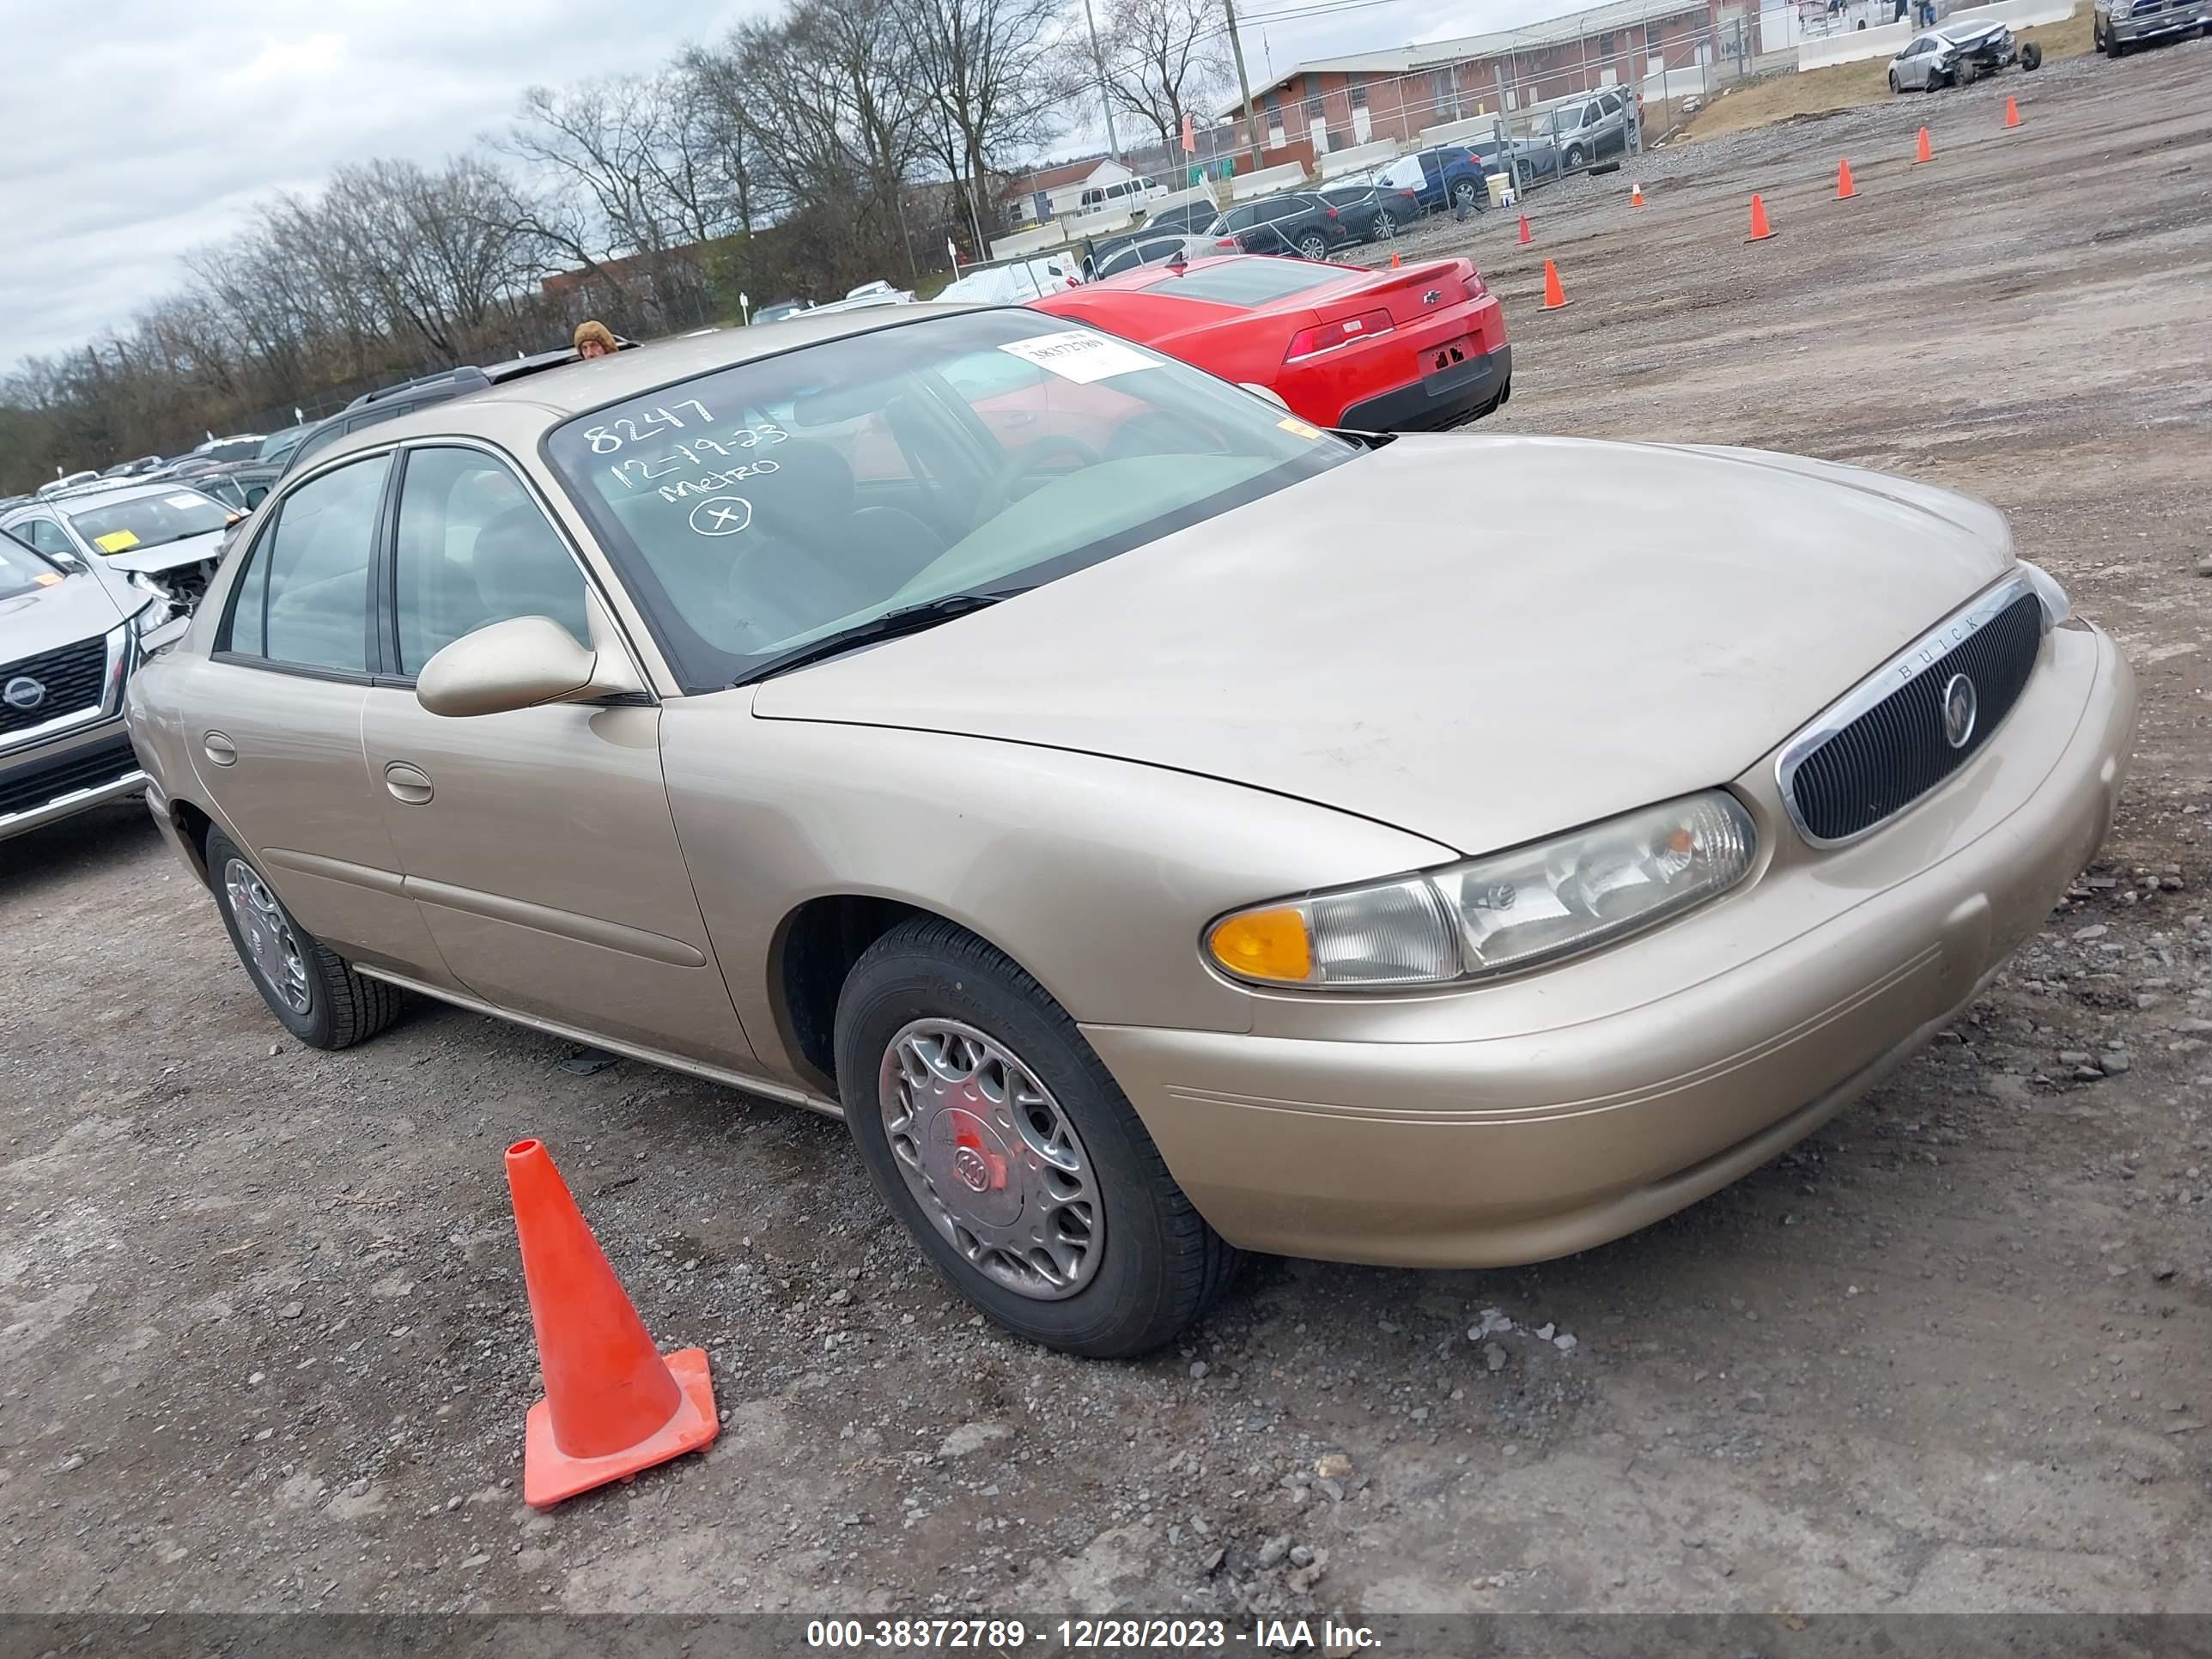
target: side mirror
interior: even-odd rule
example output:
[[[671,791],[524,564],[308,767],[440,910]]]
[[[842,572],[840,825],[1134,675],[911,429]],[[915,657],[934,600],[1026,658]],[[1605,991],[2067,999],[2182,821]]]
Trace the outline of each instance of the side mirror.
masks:
[[[585,702],[643,689],[603,618],[595,597],[588,602],[596,649],[580,645],[564,627],[543,616],[521,617],[491,624],[450,642],[423,665],[415,692],[421,705],[434,714],[459,718],[501,713],[552,703]]]
[[[1273,404],[1287,412],[1290,407],[1285,399],[1271,387],[1256,383],[1240,383],[1242,389]]]
[[[48,552],[46,556],[50,561],[66,574],[78,575],[91,574],[91,567],[83,560],[73,553],[57,550]]]

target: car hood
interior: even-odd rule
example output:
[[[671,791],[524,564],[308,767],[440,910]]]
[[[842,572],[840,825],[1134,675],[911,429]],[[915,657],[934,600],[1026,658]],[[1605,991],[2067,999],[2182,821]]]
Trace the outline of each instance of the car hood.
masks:
[[[71,575],[58,583],[0,601],[0,664],[11,663],[109,632],[123,620],[125,614],[96,575]]]
[[[100,556],[107,568],[124,572],[158,573],[218,557],[225,544],[227,531],[216,531],[164,544],[131,548],[118,553]]]
[[[1983,503],[1903,480],[1759,452],[1523,437],[1408,437],[1246,507],[941,627],[763,683],[756,715],[933,730],[1090,752],[1224,779],[1353,812],[1472,853],[1516,843],[1730,779],[2002,572],[2012,558],[2002,519]]]

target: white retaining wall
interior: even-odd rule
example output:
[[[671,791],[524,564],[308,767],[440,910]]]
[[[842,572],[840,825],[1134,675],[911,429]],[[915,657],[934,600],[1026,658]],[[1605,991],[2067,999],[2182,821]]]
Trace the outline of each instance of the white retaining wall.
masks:
[[[1797,50],[1800,71],[1875,58],[1892,58],[1921,31],[1910,20],[1801,42]],[[1959,9],[1942,17],[1942,23],[1968,25],[2000,21],[2016,29],[2064,21],[2074,14],[2076,0],[1996,0],[1996,3]]]

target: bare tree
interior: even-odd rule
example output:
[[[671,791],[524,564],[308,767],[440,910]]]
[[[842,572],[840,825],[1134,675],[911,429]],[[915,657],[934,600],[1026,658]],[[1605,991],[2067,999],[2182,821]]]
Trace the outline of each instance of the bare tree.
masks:
[[[1113,104],[1149,122],[1170,149],[1178,143],[1184,117],[1227,82],[1227,53],[1219,11],[1213,0],[1110,0],[1104,46],[1109,69],[1105,93]]]
[[[997,222],[990,182],[997,162],[1041,142],[1059,127],[1066,104],[1084,79],[1089,53],[1073,40],[1060,0],[897,0],[902,34],[913,67],[928,92],[932,149],[964,196],[968,216],[984,236]]]

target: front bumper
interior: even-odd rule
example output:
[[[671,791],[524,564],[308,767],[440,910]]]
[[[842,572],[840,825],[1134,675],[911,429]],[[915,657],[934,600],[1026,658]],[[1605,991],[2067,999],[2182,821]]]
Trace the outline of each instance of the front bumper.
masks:
[[[1429,374],[1386,393],[1353,404],[1332,424],[1346,430],[1376,433],[1442,430],[1468,422],[1490,411],[1510,394],[1511,345],[1503,343],[1489,352],[1473,355],[1463,362]]]
[[[2132,44],[2200,29],[2211,12],[2204,0],[2177,0],[2154,13],[2135,13],[2126,17],[2108,17],[2106,27],[2107,37],[2124,44]]]
[[[27,751],[0,757],[0,840],[23,834],[145,788],[146,779],[127,736],[122,717],[118,715],[72,731],[65,738]]]
[[[2046,915],[2109,830],[2134,729],[2134,679],[2107,638],[2074,624],[2052,633],[2036,677],[1996,738],[1936,793],[1855,847],[1820,854],[1795,840],[1780,812],[1770,757],[1734,783],[1761,823],[1763,864],[1746,888],[1667,927],[1554,970],[1444,995],[1303,1006],[1270,998],[1248,1034],[1085,1025],[1192,1203],[1231,1242],[1258,1251],[1406,1266],[1486,1267],[1547,1259],[1615,1239],[1709,1194],[1778,1153],[1881,1079],[1950,1021]]]

